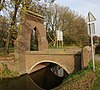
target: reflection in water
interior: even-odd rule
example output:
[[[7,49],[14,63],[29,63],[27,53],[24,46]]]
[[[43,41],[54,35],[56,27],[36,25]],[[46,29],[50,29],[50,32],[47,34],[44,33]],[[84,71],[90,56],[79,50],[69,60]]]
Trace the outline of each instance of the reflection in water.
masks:
[[[63,79],[63,77],[59,77],[52,72],[48,66],[47,68],[45,68],[36,72],[32,73],[29,75],[23,75],[19,77],[10,79],[6,79],[0,80],[0,90],[49,90],[58,86],[62,83]]]
[[[37,87],[32,81],[31,83],[30,76],[28,75],[24,75],[17,78],[9,79],[4,79],[0,81],[0,90],[38,90],[42,90],[38,88],[40,87]]]
[[[49,67],[47,68],[45,68],[37,72],[30,74],[31,77],[34,82],[39,86],[45,89],[46,90],[52,89],[58,86],[62,83],[63,79],[63,77],[59,77],[52,72]]]

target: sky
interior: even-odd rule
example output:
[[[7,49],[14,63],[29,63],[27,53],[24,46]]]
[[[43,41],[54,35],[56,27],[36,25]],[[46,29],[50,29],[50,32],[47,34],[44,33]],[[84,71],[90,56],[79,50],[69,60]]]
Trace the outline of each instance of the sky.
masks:
[[[96,19],[95,24],[96,30],[95,28],[96,34],[96,35],[100,36],[100,29],[99,31],[100,25],[100,0],[56,0],[55,3],[57,3],[57,4],[69,7],[70,9],[74,11],[80,15],[80,13],[83,17],[84,15],[86,19],[88,14],[89,11],[94,15]]]
[[[57,3],[57,4],[69,7],[70,9],[74,11],[80,15],[80,13],[83,17],[84,15],[86,19],[88,14],[89,11],[95,16],[96,20],[95,24],[96,30],[95,28],[96,35],[100,36],[100,29],[99,31],[100,25],[100,0],[56,0],[55,3]]]

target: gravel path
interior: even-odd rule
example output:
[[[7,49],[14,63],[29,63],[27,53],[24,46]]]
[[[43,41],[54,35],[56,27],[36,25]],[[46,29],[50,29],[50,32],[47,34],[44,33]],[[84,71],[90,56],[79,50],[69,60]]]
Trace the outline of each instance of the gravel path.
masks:
[[[99,55],[95,55],[95,60],[100,60],[100,56]]]

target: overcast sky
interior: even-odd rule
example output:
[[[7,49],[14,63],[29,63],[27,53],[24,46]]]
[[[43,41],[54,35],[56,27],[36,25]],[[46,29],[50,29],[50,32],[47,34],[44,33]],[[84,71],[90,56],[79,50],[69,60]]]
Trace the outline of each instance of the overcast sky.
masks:
[[[56,4],[57,2],[58,4],[63,5],[68,7],[72,10],[73,10],[79,14],[83,15],[83,16],[87,17],[87,15],[89,11],[93,13],[92,14],[96,17],[96,35],[99,35],[100,37],[100,29],[99,31],[100,25],[100,0],[56,0]]]

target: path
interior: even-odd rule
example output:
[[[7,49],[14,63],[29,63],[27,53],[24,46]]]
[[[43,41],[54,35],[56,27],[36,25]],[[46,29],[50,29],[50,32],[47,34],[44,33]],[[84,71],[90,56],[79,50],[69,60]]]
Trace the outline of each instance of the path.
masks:
[[[100,55],[95,55],[95,60],[100,60]]]

